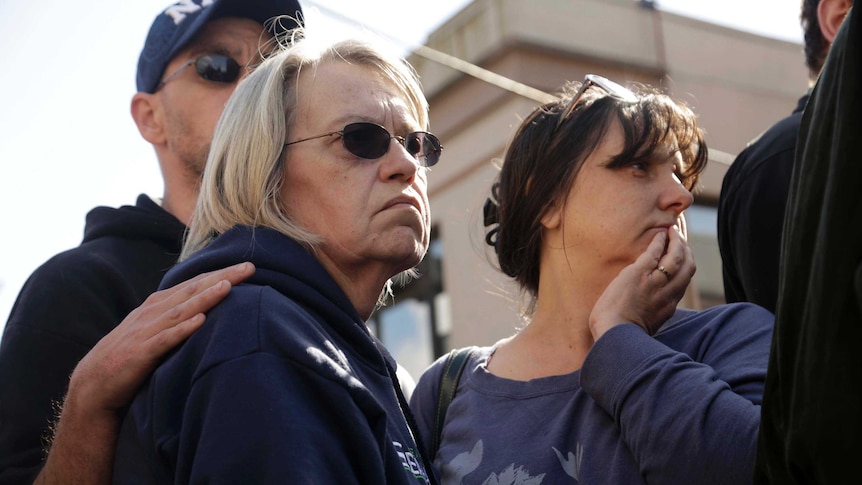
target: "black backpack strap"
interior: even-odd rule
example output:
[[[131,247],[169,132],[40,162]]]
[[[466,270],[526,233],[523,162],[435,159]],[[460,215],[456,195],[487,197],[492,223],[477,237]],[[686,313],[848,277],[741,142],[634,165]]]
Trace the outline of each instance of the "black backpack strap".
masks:
[[[441,439],[445,417],[447,409],[454,397],[459,380],[468,360],[475,347],[466,347],[459,349],[453,349],[448,355],[441,378],[436,411],[434,431],[429,451],[429,455],[432,461],[436,455]]]

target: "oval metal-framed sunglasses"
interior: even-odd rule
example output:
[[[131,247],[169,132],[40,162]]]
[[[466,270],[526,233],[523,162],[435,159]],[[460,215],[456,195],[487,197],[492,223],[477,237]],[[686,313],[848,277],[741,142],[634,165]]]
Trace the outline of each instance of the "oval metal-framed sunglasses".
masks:
[[[330,132],[286,143],[287,146],[329,136],[341,136],[344,148],[354,155],[364,159],[374,160],[382,157],[388,152],[392,138],[397,141],[416,159],[420,166],[430,167],[436,164],[439,160],[443,147],[437,137],[431,133],[423,131],[417,131],[408,133],[404,136],[393,135],[384,127],[374,123],[366,122],[356,122],[345,125],[342,130]]]
[[[206,54],[196,58],[185,62],[162,80],[154,90],[157,91],[186,68],[193,65],[198,76],[203,79],[212,82],[228,84],[234,83],[240,77],[241,71],[241,66],[237,61],[228,56],[220,54]]]

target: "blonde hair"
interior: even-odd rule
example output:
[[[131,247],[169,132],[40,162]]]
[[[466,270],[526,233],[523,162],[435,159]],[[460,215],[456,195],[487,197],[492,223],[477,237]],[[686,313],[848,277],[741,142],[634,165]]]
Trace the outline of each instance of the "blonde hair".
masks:
[[[181,261],[208,245],[216,236],[237,225],[271,228],[291,238],[312,251],[322,242],[320,236],[309,232],[292,221],[280,197],[283,176],[285,172],[284,145],[290,137],[290,129],[297,102],[297,81],[303,68],[315,68],[323,62],[344,62],[373,69],[392,82],[403,93],[420,125],[426,129],[428,124],[428,106],[414,70],[403,60],[385,53],[370,42],[356,39],[346,40],[317,49],[304,40],[302,31],[297,30],[287,45],[281,46],[245,79],[241,81],[228,102],[215,130],[197,204],[181,255]]]

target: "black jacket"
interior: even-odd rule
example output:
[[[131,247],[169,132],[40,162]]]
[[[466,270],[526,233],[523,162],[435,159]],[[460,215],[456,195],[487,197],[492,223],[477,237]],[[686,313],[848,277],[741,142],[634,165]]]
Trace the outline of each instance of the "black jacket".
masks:
[[[44,440],[55,414],[52,403],[61,401],[67,389],[70,374],[80,359],[106,334],[156,290],[164,274],[176,263],[185,229],[185,225],[144,195],[140,195],[136,205],[118,208],[98,207],[88,213],[84,238],[80,246],[54,256],[35,271],[24,285],[11,312],[0,343],[0,484],[31,483],[42,465]]]
[[[757,483],[792,484],[855,483],[859,476],[859,456],[862,434],[862,362],[860,347],[862,340],[862,88],[862,12],[857,5],[851,9],[837,35],[802,118],[796,162],[791,182],[782,250],[777,315],[764,396],[755,478]]]
[[[807,93],[799,101],[793,113],[768,129],[737,156],[725,175],[722,185],[718,211],[718,240],[721,257],[726,302],[753,302],[774,313],[777,299],[780,246],[785,210],[802,112],[808,99]]]

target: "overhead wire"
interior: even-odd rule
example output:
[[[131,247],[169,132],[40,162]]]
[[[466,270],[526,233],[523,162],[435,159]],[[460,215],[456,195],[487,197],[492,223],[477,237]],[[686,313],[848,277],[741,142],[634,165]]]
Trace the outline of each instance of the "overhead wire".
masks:
[[[359,26],[400,46],[409,49],[414,54],[508,91],[531,100],[544,104],[555,101],[557,97],[538,89],[481,67],[452,55],[448,54],[425,45],[417,45],[363,24],[339,12],[333,10],[313,0],[307,0],[307,3],[314,5],[322,12],[345,23]]]

